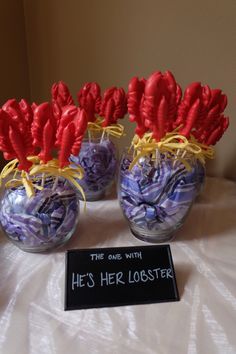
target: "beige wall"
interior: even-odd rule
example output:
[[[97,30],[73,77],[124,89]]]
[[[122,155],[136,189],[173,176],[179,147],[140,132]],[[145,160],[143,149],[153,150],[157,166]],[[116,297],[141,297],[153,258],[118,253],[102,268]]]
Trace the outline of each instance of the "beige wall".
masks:
[[[15,97],[20,99],[22,97],[30,98],[30,94],[28,70],[27,53],[26,44],[23,2],[22,0],[0,0],[0,43],[1,47],[0,62],[0,104],[4,103],[9,98]]]
[[[74,95],[83,83],[87,81],[98,81],[103,88],[114,85],[127,87],[129,79],[134,75],[147,76],[154,70],[172,70],[178,82],[184,87],[192,81],[200,81],[213,87],[222,88],[229,98],[227,113],[231,118],[231,127],[218,145],[216,151],[217,156],[214,162],[209,164],[209,173],[236,179],[236,141],[235,137],[236,127],[235,99],[236,95],[236,1],[232,0],[177,0],[67,0],[24,0],[24,4],[28,50],[29,69],[32,99],[39,102],[49,97],[49,88],[53,82],[61,79],[68,83]],[[133,126],[126,122],[129,132],[122,144],[126,145],[132,134]]]
[[[23,97],[30,99],[30,91],[28,71],[27,52],[25,30],[23,0],[0,0],[0,43],[1,47],[0,58],[0,105],[2,105],[7,99],[15,97],[19,99]],[[0,153],[0,155],[0,169],[5,163]]]

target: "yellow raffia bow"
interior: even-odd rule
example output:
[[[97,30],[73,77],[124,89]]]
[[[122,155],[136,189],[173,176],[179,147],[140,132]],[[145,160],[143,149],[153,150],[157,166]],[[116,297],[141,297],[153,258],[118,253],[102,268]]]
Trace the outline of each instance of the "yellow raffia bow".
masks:
[[[17,168],[18,160],[16,159],[9,162],[3,169],[0,175],[0,185],[3,178],[4,179],[14,172],[13,178],[7,182],[5,186],[8,188],[13,188],[22,185],[25,187],[28,198],[35,195],[35,189],[41,190],[44,188],[34,183],[39,180],[39,175],[41,179],[42,174],[45,176],[50,176],[63,177],[72,183],[80,192],[85,202],[86,198],[82,188],[76,180],[77,179],[82,179],[84,175],[84,171],[80,166],[72,167],[68,166],[61,169],[59,166],[59,162],[56,158],[51,160],[46,164],[40,163],[39,157],[33,156],[27,159],[33,163],[33,164],[28,173],[24,171],[19,171]],[[15,177],[20,174],[20,179]]]
[[[123,125],[119,124],[112,124],[106,127],[103,127],[102,124],[104,120],[103,118],[99,117],[98,117],[95,122],[89,122],[88,125],[88,130],[92,132],[103,132],[108,134],[117,138],[119,138],[124,135],[124,129]]]
[[[138,163],[139,159],[148,155],[156,157],[156,151],[163,153],[167,153],[171,156],[174,156],[173,159],[178,160],[184,164],[187,170],[191,170],[191,166],[183,156],[187,153],[193,154],[203,165],[206,158],[214,159],[214,150],[212,146],[208,146],[204,144],[198,143],[192,135],[189,140],[184,136],[179,134],[175,131],[166,134],[159,142],[152,138],[152,133],[147,133],[141,138],[135,135],[130,147],[134,150],[134,158],[129,167],[131,171],[135,164]],[[183,152],[182,156],[178,155],[181,150]]]

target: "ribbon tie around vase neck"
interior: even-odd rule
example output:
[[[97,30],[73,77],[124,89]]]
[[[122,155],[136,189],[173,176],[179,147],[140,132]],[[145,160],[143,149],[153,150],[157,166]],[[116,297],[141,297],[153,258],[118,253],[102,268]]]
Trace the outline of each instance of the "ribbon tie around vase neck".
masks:
[[[189,140],[184,136],[179,134],[175,131],[172,132],[167,133],[159,142],[152,138],[152,133],[145,133],[143,137],[139,138],[136,134],[134,137],[130,149],[134,149],[134,157],[129,167],[131,171],[135,164],[138,163],[139,159],[148,155],[155,156],[157,150],[161,153],[168,153],[175,160],[182,162],[185,166],[187,170],[191,170],[191,165],[187,162],[187,158],[183,157],[187,152],[194,156],[203,164],[205,164],[205,159],[207,158],[214,159],[214,150],[212,146],[208,146],[200,143],[191,135]],[[184,153],[180,156],[181,151]]]
[[[88,122],[88,130],[92,132],[99,132],[106,133],[109,135],[119,138],[124,135],[124,129],[123,125],[119,124],[112,124],[103,128],[102,124],[104,121],[104,119],[99,117],[100,118],[97,118],[95,122]]]
[[[84,174],[83,168],[79,166],[73,167],[73,168],[69,166],[62,168],[59,167],[59,162],[57,159],[53,159],[44,165],[37,156],[32,156],[27,158],[27,159],[33,163],[33,164],[28,173],[27,172],[18,170],[17,165],[19,161],[15,159],[9,162],[3,169],[0,175],[0,186],[3,179],[7,177],[12,173],[14,173],[13,178],[5,184],[6,188],[15,188],[19,186],[23,185],[29,198],[35,195],[35,189],[42,190],[44,186],[41,186],[35,183],[39,180],[39,176],[50,176],[63,177],[74,185],[80,192],[85,202],[86,200],[85,195],[83,189],[76,180],[83,178]],[[16,178],[20,173],[20,177]]]

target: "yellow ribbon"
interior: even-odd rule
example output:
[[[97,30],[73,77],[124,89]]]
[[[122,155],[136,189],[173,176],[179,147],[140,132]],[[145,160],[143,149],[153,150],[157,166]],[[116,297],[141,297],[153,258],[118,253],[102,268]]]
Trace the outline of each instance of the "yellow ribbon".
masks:
[[[152,133],[147,133],[141,138],[135,135],[130,147],[134,149],[134,158],[130,165],[129,170],[132,170],[133,166],[138,162],[140,158],[148,155],[155,156],[156,150],[160,151],[162,153],[167,153],[175,159],[181,161],[189,171],[191,167],[186,158],[177,155],[181,151],[192,154],[204,164],[206,158],[214,158],[214,151],[213,147],[198,143],[192,135],[189,140],[184,136],[179,134],[175,131],[168,133],[158,142],[152,138]]]
[[[119,124],[112,124],[106,127],[103,127],[102,124],[104,121],[104,119],[100,117],[98,117],[95,122],[89,122],[88,125],[88,130],[94,132],[104,132],[117,138],[119,138],[124,135],[124,129],[123,125]]]
[[[5,166],[4,167],[1,172],[0,177],[0,187],[2,183],[2,179],[6,178],[10,173],[15,172],[16,166],[18,164],[18,160],[16,159],[15,159],[11,161]]]
[[[35,195],[34,185],[33,184],[31,180],[30,182],[30,180],[24,171],[22,173],[22,182],[24,187],[26,191],[26,193],[29,198]]]
[[[3,169],[0,175],[0,182],[14,172],[13,178],[7,182],[5,186],[8,188],[13,188],[22,185],[25,187],[27,195],[29,198],[35,195],[35,188],[39,190],[43,190],[43,187],[33,183],[39,180],[39,175],[45,174],[49,176],[54,176],[63,177],[72,183],[80,192],[85,202],[84,207],[86,209],[86,198],[84,192],[82,188],[76,180],[77,179],[82,179],[84,175],[84,171],[80,166],[74,167],[67,166],[62,169],[59,166],[59,162],[56,158],[51,160],[46,164],[41,163],[37,156],[32,156],[27,159],[34,163],[27,174],[25,171],[19,171],[17,168],[18,160],[16,159],[9,162]],[[21,172],[21,178],[15,178]]]

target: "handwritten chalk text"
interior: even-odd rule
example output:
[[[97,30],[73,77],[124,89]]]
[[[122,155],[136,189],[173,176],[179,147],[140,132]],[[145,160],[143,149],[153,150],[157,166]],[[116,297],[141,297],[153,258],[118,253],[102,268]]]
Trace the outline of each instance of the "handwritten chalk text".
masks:
[[[92,273],[81,274],[77,273],[72,273],[72,281],[71,286],[73,291],[76,288],[84,288],[82,287],[92,288],[96,285],[103,287],[108,286],[121,286],[127,284],[131,284],[129,285],[140,283],[144,283],[156,281],[160,280],[165,279],[173,278],[172,269],[170,268],[153,268],[155,269],[135,270],[137,271],[128,270],[125,272],[120,271],[118,272],[101,272],[95,275]]]
[[[74,273],[73,271],[72,276],[72,290],[74,290],[76,286],[76,288],[81,288],[86,286],[90,288],[94,287],[95,285],[95,283],[93,277],[93,273],[88,273],[84,274]]]
[[[117,260],[122,260],[123,258],[128,259],[142,259],[142,253],[141,251],[139,252],[134,252],[126,253],[123,255],[119,253],[115,254],[112,253],[110,254],[105,255],[104,253],[91,253],[90,256],[91,260],[94,261],[102,261],[107,259],[108,260],[116,261]]]

